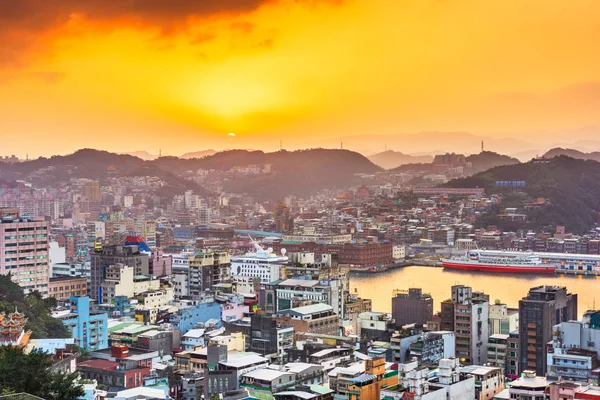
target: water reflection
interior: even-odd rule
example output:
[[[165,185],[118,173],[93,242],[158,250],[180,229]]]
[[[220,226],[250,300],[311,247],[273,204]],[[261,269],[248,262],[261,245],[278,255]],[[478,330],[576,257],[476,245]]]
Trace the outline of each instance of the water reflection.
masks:
[[[585,310],[594,308],[596,299],[600,309],[600,277],[592,276],[552,275],[515,274],[511,275],[486,272],[474,272],[428,267],[407,267],[402,269],[394,270],[383,273],[366,275],[352,275],[350,281],[351,291],[358,293],[361,297],[372,299],[374,311],[391,312],[391,298],[393,289],[407,289],[411,287],[421,287],[423,291],[432,294],[434,301],[434,311],[439,311],[441,301],[450,298],[450,287],[455,284],[463,284],[471,287],[477,291],[482,291],[490,295],[490,302],[499,299],[510,307],[518,307],[518,301],[527,294],[531,287],[546,285],[553,285],[566,286],[569,292],[578,294],[578,311],[581,316]]]

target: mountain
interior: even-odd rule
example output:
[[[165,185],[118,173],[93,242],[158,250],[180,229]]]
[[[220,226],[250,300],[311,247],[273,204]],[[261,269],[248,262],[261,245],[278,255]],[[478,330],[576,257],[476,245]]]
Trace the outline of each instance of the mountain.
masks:
[[[284,150],[268,153],[260,151],[242,150],[232,150],[221,152],[199,159],[190,159],[184,160],[173,157],[163,157],[153,161],[159,168],[179,173],[201,169],[210,170],[229,171],[233,168],[253,165],[263,167],[269,165],[271,172],[253,175],[234,176],[225,181],[224,190],[235,193],[245,193],[254,197],[259,200],[272,199],[280,199],[290,194],[301,195],[311,194],[323,189],[332,188],[346,188],[358,182],[355,174],[362,173],[371,174],[382,170],[361,154],[347,150],[331,149],[308,149],[306,150],[288,151]]]
[[[395,168],[401,165],[417,163],[429,163],[433,161],[433,157],[430,155],[425,155],[417,156],[406,154],[392,150],[388,150],[383,152],[372,155],[367,157],[370,161],[379,166],[385,169],[390,169]]]
[[[111,176],[156,176],[168,183],[160,192],[166,195],[171,195],[175,193],[182,193],[189,188],[200,194],[209,195],[208,191],[194,182],[183,178],[166,169],[162,169],[155,165],[155,161],[145,161],[140,158],[125,154],[119,154],[93,149],[81,149],[72,154],[47,158],[41,157],[35,160],[12,164],[0,164],[0,176],[6,180],[25,179],[35,184],[58,184],[74,177],[94,179],[102,181]],[[50,169],[41,176],[34,173],[41,169]]]
[[[501,207],[518,207],[519,211],[528,214],[528,223],[520,228],[540,229],[553,227],[557,225],[566,225],[568,232],[583,233],[591,229],[598,218],[600,210],[600,163],[590,160],[583,160],[560,156],[544,161],[531,161],[527,163],[497,167],[466,178],[456,179],[442,185],[448,187],[485,188],[488,195],[498,193],[503,195]],[[496,209],[481,218],[481,225],[497,225],[505,229],[512,230],[516,228],[496,217],[500,210]],[[550,202],[547,206],[529,211],[523,210],[523,200],[532,199],[544,198]],[[496,186],[496,181],[526,181],[526,187],[516,189]]]
[[[521,162],[518,159],[508,156],[489,151],[485,151],[480,153],[470,155],[466,157],[466,161],[472,163],[472,172],[475,173],[487,170],[498,166],[507,165],[519,164]]]
[[[596,152],[586,153],[578,150],[565,148],[553,148],[544,154],[542,158],[551,158],[559,156],[565,156],[585,160],[589,160],[600,161],[600,152]]]
[[[215,154],[216,152],[215,150],[209,149],[211,150],[206,150],[193,152],[189,152],[182,154],[179,158],[185,159],[202,158],[206,156],[210,156]]]
[[[465,157],[465,161],[473,166],[469,169],[465,167],[465,174],[474,174],[497,166],[518,164],[519,160],[508,156],[488,151],[485,151],[480,153],[470,155]],[[445,155],[437,155],[434,159],[434,161],[429,163],[412,163],[402,165],[391,170],[393,172],[420,171],[428,171],[433,170],[435,165],[443,164],[447,162],[442,160]]]
[[[132,151],[134,152],[123,153],[121,154],[125,154],[133,156],[147,161],[156,159],[159,155],[152,154],[146,151]]]
[[[40,185],[56,185],[74,177],[103,180],[113,176],[157,176],[166,182],[167,186],[159,191],[160,195],[169,196],[190,189],[201,195],[213,195],[209,191],[186,177],[193,176],[198,169],[222,171],[225,191],[236,193],[245,193],[261,200],[269,199],[274,200],[280,199],[290,194],[305,195],[329,188],[346,188],[359,182],[355,174],[371,174],[382,170],[361,154],[346,150],[328,149],[315,149],[266,153],[261,151],[233,150],[217,153],[200,158],[185,159],[174,157],[161,157],[149,162],[134,156],[90,149],[83,149],[69,155],[45,158],[14,164],[0,164],[0,180],[8,183],[21,178]],[[247,167],[255,165],[260,172],[253,174],[231,171],[237,167]],[[44,168],[44,174],[37,173]]]

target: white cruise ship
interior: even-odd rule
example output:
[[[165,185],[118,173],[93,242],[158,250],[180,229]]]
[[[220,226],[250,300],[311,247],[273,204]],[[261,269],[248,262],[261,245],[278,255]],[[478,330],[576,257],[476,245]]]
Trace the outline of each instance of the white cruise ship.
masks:
[[[285,250],[282,250],[282,254],[278,255],[273,252],[272,248],[264,249],[254,240],[250,238],[255,248],[255,252],[249,252],[244,255],[231,258],[231,274],[234,282],[245,284],[250,284],[255,277],[260,278],[260,283],[265,284],[280,279],[281,275],[281,268],[287,264],[288,258],[285,254]]]

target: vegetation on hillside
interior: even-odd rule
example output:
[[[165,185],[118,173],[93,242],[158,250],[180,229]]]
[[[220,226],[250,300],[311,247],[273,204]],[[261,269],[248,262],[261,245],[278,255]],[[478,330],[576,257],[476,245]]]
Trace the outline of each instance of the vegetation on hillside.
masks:
[[[27,393],[48,400],[77,400],[84,395],[83,387],[77,383],[78,373],[56,373],[49,370],[52,365],[51,355],[37,350],[27,354],[17,347],[7,346],[0,346],[0,395],[5,395],[21,393]]]
[[[522,210],[528,217],[528,223],[520,227],[536,229],[552,229],[558,225],[564,225],[570,232],[583,233],[592,228],[598,218],[600,207],[600,163],[588,160],[580,160],[562,156],[543,162],[535,162],[497,167],[466,178],[452,180],[444,185],[448,187],[476,187],[485,188],[488,194],[500,193],[507,201],[503,202],[502,208],[522,203],[519,196],[524,200],[542,198],[549,200],[549,204],[544,207],[528,211]],[[480,217],[480,223],[494,224],[503,227],[503,223],[497,216],[498,209]],[[527,186],[523,188],[496,187],[496,181],[514,181],[526,181]]]
[[[553,148],[546,152],[543,156],[543,158],[553,158],[559,156],[567,156],[573,158],[587,160],[592,160],[600,162],[600,152],[595,152],[587,153],[579,151],[574,149],[562,148]]]
[[[498,166],[519,164],[521,162],[517,159],[509,156],[488,151],[484,151],[477,154],[473,154],[466,157],[466,161],[472,163],[472,171],[476,173],[490,169]]]
[[[35,292],[25,295],[22,288],[11,280],[10,275],[0,275],[0,312],[8,313],[13,312],[17,309],[20,313],[24,314],[28,321],[25,328],[32,331],[32,338],[68,338],[70,336],[66,328],[61,322],[50,315],[50,308],[56,305],[56,301],[54,298],[42,299],[40,292]]]
[[[193,181],[183,178],[193,175],[198,169],[228,171],[235,167],[242,167],[250,165],[271,165],[272,173],[255,176],[245,176],[233,179],[226,185],[226,190],[241,193],[247,193],[257,198],[266,198],[277,199],[292,193],[312,193],[321,189],[338,186],[344,187],[355,182],[354,173],[372,173],[382,170],[359,153],[346,150],[330,149],[312,149],[289,152],[284,150],[270,153],[260,151],[238,150],[225,151],[199,158],[185,159],[174,157],[162,157],[148,161],[127,154],[118,154],[90,149],[84,149],[67,156],[58,156],[14,164],[0,165],[0,177],[8,179],[21,179],[42,168],[55,167],[52,171],[44,174],[44,183],[60,182],[73,177],[103,180],[110,176],[156,176],[167,182],[167,187],[161,188],[158,195],[167,197],[190,189],[199,194],[210,195],[208,191]],[[109,166],[115,167],[111,171],[107,170]]]

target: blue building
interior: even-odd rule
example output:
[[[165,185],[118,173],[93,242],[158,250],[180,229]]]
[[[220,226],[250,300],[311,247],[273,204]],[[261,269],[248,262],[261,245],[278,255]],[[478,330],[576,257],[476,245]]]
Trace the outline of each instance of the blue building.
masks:
[[[171,317],[170,321],[177,330],[184,334],[201,322],[205,323],[210,320],[215,320],[219,326],[222,324],[221,317],[221,305],[213,300],[201,302],[194,305],[187,306],[180,308],[178,312]]]
[[[70,311],[68,314],[57,316],[67,328],[75,340],[75,344],[87,350],[96,350],[108,348],[108,315],[105,313],[100,313],[90,312],[90,298],[86,296],[84,297],[70,297]]]

